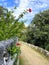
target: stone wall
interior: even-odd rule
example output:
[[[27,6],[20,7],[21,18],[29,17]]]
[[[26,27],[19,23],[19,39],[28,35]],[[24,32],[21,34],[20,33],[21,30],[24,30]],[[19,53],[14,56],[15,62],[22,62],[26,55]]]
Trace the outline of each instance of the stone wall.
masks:
[[[45,56],[49,59],[49,51],[45,50],[44,49],[37,46],[31,45],[33,44],[26,43],[26,45],[27,45],[39,52]]]

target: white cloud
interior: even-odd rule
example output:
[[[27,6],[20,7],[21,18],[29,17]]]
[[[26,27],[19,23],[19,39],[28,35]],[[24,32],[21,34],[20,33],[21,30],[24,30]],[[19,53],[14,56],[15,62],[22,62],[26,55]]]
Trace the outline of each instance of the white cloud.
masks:
[[[38,0],[44,3],[48,3],[49,1],[49,0]]]
[[[40,6],[41,7],[47,7],[47,4],[45,3]]]
[[[27,28],[28,26],[28,24],[26,23],[24,23]]]
[[[6,8],[10,11],[14,9],[14,7],[8,7]]]
[[[21,13],[27,8],[29,1],[27,0],[20,0],[19,8],[18,6],[14,13],[15,16],[18,17],[20,13]]]
[[[27,15],[24,16],[24,19],[29,19],[34,17],[37,12],[38,14],[38,12],[43,10],[47,8],[49,5],[49,0],[23,0],[17,1],[19,0],[14,0],[16,4],[17,3],[20,2],[18,7],[17,8],[14,13],[14,17],[15,15],[17,19],[19,15],[19,14],[23,12],[25,9],[30,8],[32,9],[32,12]],[[11,8],[13,7],[9,8],[10,11]],[[28,25],[27,23],[26,25]]]
[[[0,0],[4,2],[6,0]]]
[[[14,0],[14,1],[16,4],[19,3],[19,0]]]
[[[48,6],[46,2],[49,0],[38,0],[40,1],[36,0],[35,1],[33,0],[20,0],[19,6],[17,8],[14,13],[14,14],[16,17],[17,18],[21,12],[22,13],[25,9],[29,8],[33,8],[33,10],[37,10],[35,9],[39,10],[40,8],[44,8]],[[35,15],[37,11],[33,12],[35,11],[32,11],[32,14],[29,14],[33,16],[33,13]],[[18,3],[18,0],[15,0],[15,3]]]
[[[38,0],[40,1],[36,0],[37,1],[31,0],[32,7],[35,7],[41,9],[39,8],[44,8],[48,6],[49,0]]]
[[[41,4],[36,4],[35,9],[39,9],[38,10],[41,8],[46,8],[48,5],[45,3]]]

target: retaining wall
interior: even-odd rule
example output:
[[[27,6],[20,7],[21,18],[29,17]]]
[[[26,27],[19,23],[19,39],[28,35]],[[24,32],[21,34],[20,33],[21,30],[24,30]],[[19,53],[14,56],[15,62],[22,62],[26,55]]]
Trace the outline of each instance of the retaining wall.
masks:
[[[27,45],[39,52],[45,56],[49,59],[49,51],[46,50],[37,46],[31,45],[33,44],[26,43],[26,45]],[[23,43],[24,43],[24,42],[23,41]]]

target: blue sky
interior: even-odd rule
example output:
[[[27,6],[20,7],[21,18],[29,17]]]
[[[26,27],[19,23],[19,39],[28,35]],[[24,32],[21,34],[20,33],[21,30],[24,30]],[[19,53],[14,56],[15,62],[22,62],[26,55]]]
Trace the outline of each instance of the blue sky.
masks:
[[[2,6],[7,7],[10,11],[15,5],[17,8],[14,13],[14,14],[16,17],[16,19],[19,15],[20,14],[26,9],[31,8],[32,10],[32,12],[27,14],[23,17],[23,20],[27,20],[27,22],[25,24],[26,26],[29,25],[30,21],[32,20],[35,15],[35,14],[39,13],[39,12],[44,10],[49,9],[49,0],[0,0],[0,6]]]

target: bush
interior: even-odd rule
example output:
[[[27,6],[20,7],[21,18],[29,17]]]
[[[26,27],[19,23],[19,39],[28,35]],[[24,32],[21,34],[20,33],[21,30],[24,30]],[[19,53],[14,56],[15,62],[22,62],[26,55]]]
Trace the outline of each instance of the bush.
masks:
[[[49,43],[45,48],[45,49],[49,51]]]
[[[19,54],[21,52],[20,47],[16,47],[15,45],[12,47],[10,47],[7,49],[9,54],[12,56],[16,53]]]

